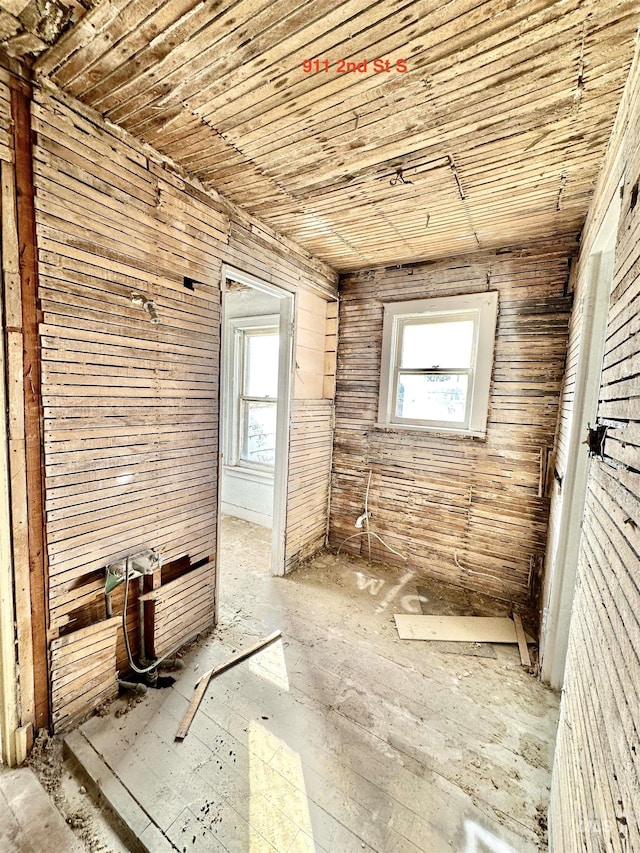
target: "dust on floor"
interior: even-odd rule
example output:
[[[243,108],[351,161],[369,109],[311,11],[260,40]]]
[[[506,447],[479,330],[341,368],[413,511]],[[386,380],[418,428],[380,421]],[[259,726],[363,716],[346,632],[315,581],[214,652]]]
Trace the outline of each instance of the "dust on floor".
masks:
[[[92,799],[85,786],[80,783],[63,756],[62,738],[49,736],[46,731],[42,729],[35,742],[28,763],[35,774],[77,839],[89,853],[128,853],[128,848],[124,845],[116,831],[112,828],[103,811]],[[115,705],[105,713],[115,712],[119,706]]]
[[[521,668],[517,646],[491,646],[491,656],[453,653],[450,644],[399,641],[392,613],[457,610],[460,592],[406,570],[371,565],[349,556],[322,555],[284,579],[269,575],[269,532],[235,518],[223,524],[219,629],[185,656],[186,667],[170,690],[153,691],[126,715],[95,717],[81,727],[82,734],[133,794],[176,850],[291,853],[298,851],[409,853],[486,849],[524,853],[544,848],[544,824],[557,713],[557,696]],[[198,675],[280,627],[284,640],[211,682],[186,741],[176,744],[173,734],[188,705]],[[481,615],[500,615],[506,605],[474,600],[465,602]]]

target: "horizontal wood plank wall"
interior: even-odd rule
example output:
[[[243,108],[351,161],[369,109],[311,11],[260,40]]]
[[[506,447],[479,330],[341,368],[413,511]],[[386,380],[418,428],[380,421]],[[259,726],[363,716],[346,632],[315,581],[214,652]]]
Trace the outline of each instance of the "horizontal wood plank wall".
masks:
[[[216,484],[218,368],[221,248],[229,238],[226,216],[193,200],[186,206],[183,192],[154,174],[136,149],[128,149],[49,96],[37,93],[32,112],[36,134],[35,173],[42,323],[42,395],[45,429],[46,502],[51,631],[73,624],[74,613],[102,593],[105,564],[119,556],[152,547],[160,549],[165,561],[187,552],[194,561],[214,553]],[[132,304],[131,293],[140,293],[155,301],[161,322],[154,326],[143,309]],[[193,293],[183,287],[184,275],[203,283]]]
[[[640,849],[640,803],[637,796],[640,773],[640,404],[640,205],[637,200],[640,170],[640,57],[637,53],[586,229],[577,275],[577,294],[585,291],[589,252],[612,193],[624,171],[624,193],[616,247],[613,286],[609,310],[598,415],[611,425],[604,446],[604,461],[592,459],[582,531],[576,593],[573,607],[552,784],[549,827],[552,851],[596,850],[625,852]],[[565,407],[569,423],[570,399]]]
[[[53,724],[54,732],[64,731],[85,714],[88,708],[112,698],[117,692],[115,656],[116,635],[119,625],[119,619],[114,617],[78,630],[51,642],[51,665]]]
[[[215,553],[217,489],[218,403],[221,265],[224,261],[292,291],[314,290],[321,304],[336,291],[336,277],[331,270],[180,174],[153,152],[59,93],[37,90],[33,106],[37,230],[40,270],[42,381],[45,435],[46,508],[52,638],[100,612],[105,564],[119,556],[150,547],[160,549],[164,562],[186,553],[194,563]],[[161,321],[155,326],[143,309],[132,304],[131,293],[141,293],[154,301]],[[128,620],[135,648],[137,644],[135,587]],[[118,631],[118,665],[124,667],[122,637]],[[114,612],[121,608],[121,589],[114,596]],[[184,287],[184,277],[196,282],[193,291]],[[202,595],[209,598],[210,586],[205,584]]]
[[[294,380],[289,442],[289,466],[287,490],[287,524],[285,542],[285,571],[289,571],[312,556],[325,546],[327,537],[330,481],[333,438],[334,398],[335,389],[331,381],[335,372],[336,328],[337,304],[334,300],[327,301],[315,293],[299,292],[296,301],[296,321],[294,359]]]
[[[145,608],[152,608],[153,637],[149,639],[148,650],[157,657],[164,656],[176,649],[189,638],[193,637],[205,630],[210,623],[210,615],[214,607],[215,589],[213,565],[207,564],[192,570],[152,591],[143,594],[142,599],[145,603]]]
[[[330,399],[300,400],[294,399],[292,403],[289,449],[289,466],[287,512],[287,525],[285,543],[285,572],[290,570],[319,551],[326,544],[333,433],[333,403]]]
[[[464,259],[398,268],[382,268],[342,277],[336,401],[336,424],[329,542],[335,547],[356,532],[354,522],[363,511],[368,472],[372,471],[369,505],[372,527],[389,545],[408,558],[406,566],[519,603],[527,603],[533,576],[538,574],[544,553],[549,502],[539,491],[547,453],[554,441],[560,386],[564,367],[570,299],[564,295],[568,276],[568,246],[483,254]],[[384,302],[407,300],[490,290],[499,291],[499,315],[486,441],[425,433],[381,430],[374,427],[377,417]],[[399,559],[373,540],[372,549],[375,559],[395,563]],[[357,552],[365,545],[356,538],[345,547]]]

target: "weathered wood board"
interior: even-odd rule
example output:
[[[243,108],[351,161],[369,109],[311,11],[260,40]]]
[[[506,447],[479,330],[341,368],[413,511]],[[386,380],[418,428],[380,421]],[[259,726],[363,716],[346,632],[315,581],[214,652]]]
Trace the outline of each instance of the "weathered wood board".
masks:
[[[585,323],[583,309],[591,275],[591,253],[602,220],[623,176],[624,180],[620,219],[617,228],[614,265],[597,415],[611,426],[604,443],[604,459],[591,459],[581,539],[553,773],[549,816],[550,850],[607,849],[618,852],[640,849],[640,803],[638,798],[640,709],[640,474],[640,383],[639,379],[640,209],[637,192],[640,173],[640,54],[637,50],[634,66],[628,82],[584,234],[574,276],[576,299],[571,324],[566,380],[559,431],[558,475],[552,497],[552,522],[549,545],[550,565],[557,546],[558,521],[568,490],[561,487],[567,468],[567,454],[575,395],[575,381],[582,330]]]
[[[363,510],[369,470],[372,474],[369,501],[372,528],[397,551],[409,554],[409,565],[438,577],[526,605],[536,584],[545,550],[549,500],[539,490],[541,461],[553,445],[564,365],[571,297],[566,294],[571,246],[558,243],[551,246],[476,255],[404,267],[367,270],[342,276],[336,378],[336,421],[331,499],[330,544],[336,547],[354,532],[354,523]],[[498,291],[499,311],[486,438],[474,439],[418,430],[381,429],[376,426],[381,363],[383,306],[390,302],[484,291],[488,288]],[[374,559],[393,561],[395,556],[374,544]],[[360,552],[359,539],[344,545],[351,552]]]
[[[116,635],[120,620],[117,616],[70,633],[51,642],[50,659],[53,728],[56,733],[66,730],[95,706],[114,697],[117,692],[116,649]]]
[[[153,633],[146,651],[158,658],[164,656],[169,652],[177,649],[186,642],[213,625],[215,596],[215,567],[213,563],[209,563],[191,570],[172,581],[142,595],[141,599],[152,612]]]
[[[514,623],[510,618],[506,617],[446,616],[393,614],[400,639],[415,640],[427,640],[457,642],[497,643],[516,644],[518,640]],[[534,643],[533,638],[527,636],[527,642]]]

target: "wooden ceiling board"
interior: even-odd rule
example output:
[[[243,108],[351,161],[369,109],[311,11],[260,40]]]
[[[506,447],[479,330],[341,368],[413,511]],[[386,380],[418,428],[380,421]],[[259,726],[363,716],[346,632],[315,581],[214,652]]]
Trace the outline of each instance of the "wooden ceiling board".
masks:
[[[329,139],[335,145],[345,135],[350,142],[356,132],[361,136],[370,133],[385,133],[385,126],[393,122],[405,131],[414,122],[418,126],[429,122],[438,123],[447,118],[451,119],[456,110],[461,111],[461,117],[468,116],[468,99],[473,95],[478,95],[482,98],[478,103],[490,101],[499,93],[513,94],[513,77],[504,71],[508,66],[503,63],[491,63],[492,76],[474,77],[470,83],[462,86],[460,80],[453,76],[446,80],[437,79],[438,102],[437,109],[432,97],[424,96],[407,105],[394,98],[391,102],[380,99],[372,104],[354,105],[340,112],[330,110],[306,120],[307,126],[299,130],[289,130],[278,136],[271,124],[268,136],[262,131],[257,137],[255,144],[251,147],[252,138],[248,136],[243,137],[243,149],[252,156],[265,155],[271,150],[282,150],[284,145],[303,142],[309,135],[309,128],[317,123],[322,129],[322,137]],[[554,57],[550,46],[543,44],[544,56],[534,56],[530,59],[521,53],[519,61],[522,66],[528,60],[528,77],[526,93],[531,91],[537,81],[541,81],[548,85],[554,81],[565,87],[577,78],[577,71],[564,69],[552,77],[549,71],[549,63]],[[398,103],[402,103],[402,110],[398,115]],[[563,49],[557,45],[555,49],[559,52]]]
[[[393,155],[392,149],[399,152],[398,156],[406,156],[406,153],[424,149],[425,136],[432,146],[451,144],[460,136],[478,139],[481,132],[486,139],[497,128],[513,126],[514,121],[519,122],[519,127],[530,125],[537,127],[544,121],[562,117],[572,109],[575,98],[568,88],[568,77],[545,80],[544,74],[522,87],[505,86],[501,89],[481,90],[471,112],[469,97],[462,96],[453,103],[430,115],[425,128],[408,134],[402,118],[384,124],[377,134],[368,134],[368,141],[342,141],[340,147],[334,144],[332,152],[342,157],[331,173],[326,170],[316,173],[316,180],[323,180],[327,174],[339,174],[356,163],[378,163],[376,139],[383,138],[386,153]],[[275,155],[274,167],[286,162],[290,171],[300,172],[303,165],[315,165],[308,157],[293,163],[285,158],[283,145]],[[304,157],[306,146],[301,146]],[[429,120],[432,128],[428,133]],[[255,157],[261,163],[262,158]]]
[[[459,33],[460,21],[452,20],[447,28],[452,34],[445,34],[443,26],[420,31],[409,45],[402,40],[409,34],[404,29],[390,38],[362,46],[363,53],[371,55],[397,55],[399,50],[406,56],[419,47],[422,54],[413,56],[410,69],[404,74],[380,79],[379,75],[348,75],[342,78],[338,75],[322,75],[321,85],[313,85],[315,81],[308,76],[290,90],[293,100],[285,100],[284,93],[277,91],[279,80],[273,81],[266,91],[273,90],[270,100],[264,98],[253,107],[254,121],[250,121],[251,115],[247,110],[245,101],[230,101],[233,93],[227,93],[225,99],[232,106],[225,108],[225,103],[211,102],[202,106],[189,99],[188,104],[206,116],[209,110],[215,110],[217,123],[223,129],[234,129],[246,136],[252,131],[259,131],[263,122],[261,118],[268,109],[276,120],[273,124],[274,133],[282,126],[290,127],[294,118],[306,130],[310,120],[323,121],[320,113],[339,109],[342,104],[353,109],[366,102],[369,93],[387,95],[395,104],[398,93],[405,93],[412,84],[417,92],[425,90],[425,72],[432,74],[431,69],[438,51],[429,52],[439,33],[445,40],[444,60],[450,64],[452,55],[460,65],[468,52],[473,55],[477,52],[477,26]],[[487,41],[504,40],[504,28],[509,23],[498,14],[496,23],[491,21],[491,28],[498,28],[498,34],[486,34]],[[531,29],[537,16],[532,15],[516,23]],[[225,124],[226,113],[232,113],[233,117]],[[484,26],[489,27],[489,21],[483,21]],[[237,116],[242,122],[233,121]],[[349,44],[350,51],[355,49]]]
[[[202,66],[201,56],[211,57],[212,52],[221,57],[230,56],[238,65],[250,61],[254,54],[253,40],[265,29],[276,29],[273,38],[278,38],[278,33],[291,12],[298,10],[298,20],[302,23],[307,14],[312,21],[316,14],[310,14],[309,9],[318,8],[320,12],[327,7],[327,0],[315,4],[310,0],[303,4],[298,0],[281,0],[276,4],[263,0],[240,0],[229,5],[220,15],[211,14],[220,4],[200,3],[192,15],[186,16],[174,28],[169,28],[134,57],[132,62],[118,68],[85,93],[86,78],[79,81],[75,92],[102,112],[113,110],[114,119],[132,111],[139,111],[155,97],[166,97],[188,76],[192,66]],[[332,5],[336,6],[336,0],[331,0]]]
[[[235,104],[235,110],[240,109],[239,98],[246,97],[253,103],[252,92],[272,85],[271,94],[277,95],[286,84],[292,68],[301,67],[302,61],[310,56],[317,56],[324,50],[335,50],[343,34],[353,43],[354,35],[351,31],[351,16],[358,12],[368,22],[375,20],[388,20],[390,14],[410,7],[415,0],[382,0],[376,3],[353,0],[341,4],[333,0],[322,0],[305,4],[298,1],[294,14],[284,21],[280,27],[267,32],[262,30],[256,35],[258,20],[242,31],[243,40],[251,39],[251,49],[239,64],[237,57],[211,58],[209,50],[196,57],[180,70],[177,86],[169,74],[163,81],[171,87],[163,102],[181,104],[186,101],[196,108],[222,96],[224,104]],[[228,49],[226,40],[221,46]]]
[[[583,223],[631,61],[640,8],[640,0],[352,0],[234,0],[97,0],[96,5],[35,62],[36,72],[163,153],[204,182],[341,271],[453,255],[562,235],[563,240],[575,238]],[[376,58],[407,59],[407,72],[372,73],[371,62]],[[366,73],[336,73],[340,58],[369,61]],[[331,61],[329,72],[304,73],[302,61],[317,58]]]

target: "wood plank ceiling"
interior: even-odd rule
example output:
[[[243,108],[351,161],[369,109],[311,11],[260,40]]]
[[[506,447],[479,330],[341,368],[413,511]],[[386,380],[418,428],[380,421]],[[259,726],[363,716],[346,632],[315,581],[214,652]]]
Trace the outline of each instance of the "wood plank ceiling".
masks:
[[[100,0],[35,61],[35,71],[170,157],[194,175],[341,271],[460,254],[480,248],[496,248],[543,238],[577,235],[583,222],[631,60],[640,7],[638,0],[419,0],[207,0]],[[359,64],[358,69],[341,72],[340,59]],[[390,69],[376,73],[375,59],[388,60]],[[305,73],[304,60],[320,60],[317,66]]]

